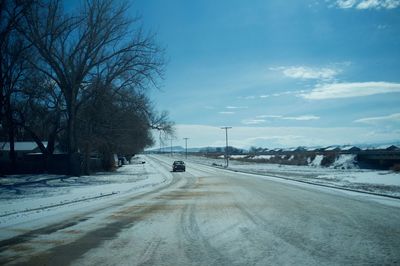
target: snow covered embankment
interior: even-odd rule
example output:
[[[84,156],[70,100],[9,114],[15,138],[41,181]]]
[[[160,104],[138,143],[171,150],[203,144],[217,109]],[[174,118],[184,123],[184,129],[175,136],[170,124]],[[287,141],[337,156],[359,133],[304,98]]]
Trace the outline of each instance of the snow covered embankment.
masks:
[[[275,164],[290,165],[305,165],[316,167],[326,167],[338,169],[358,169],[357,161],[356,159],[357,155],[355,154],[326,155],[318,154],[310,155],[299,153],[298,154],[286,155],[262,155],[234,156],[229,157],[233,160],[236,160],[248,162],[269,163]]]
[[[172,178],[170,174],[155,163],[150,158],[140,157],[137,162],[130,165],[126,165],[120,168],[116,172],[110,173],[99,173],[91,176],[71,177],[51,175],[18,175],[5,177],[0,180],[0,229],[14,224],[28,222],[35,220],[52,217],[55,219],[67,213],[77,213],[84,210],[87,211],[95,208],[114,200],[128,196],[137,195],[151,191],[170,182]],[[138,162],[143,160],[147,161],[144,165]],[[46,219],[47,223],[52,219]],[[0,234],[0,238],[5,237]]]

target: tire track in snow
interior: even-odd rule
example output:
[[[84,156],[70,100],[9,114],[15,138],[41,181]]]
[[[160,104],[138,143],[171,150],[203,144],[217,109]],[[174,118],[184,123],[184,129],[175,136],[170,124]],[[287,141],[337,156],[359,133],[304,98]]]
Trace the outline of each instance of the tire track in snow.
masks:
[[[156,252],[161,243],[162,239],[158,237],[156,238],[151,240],[149,244],[146,247],[144,251],[138,261],[138,265],[142,266],[149,265],[154,265],[153,261],[154,257],[154,255]]]
[[[183,242],[184,246],[183,247],[185,254],[190,260],[193,265],[235,265],[235,263],[228,258],[224,256],[214,247],[210,243],[204,235],[202,235],[198,224],[195,217],[196,210],[195,205],[191,204],[184,207],[181,217],[181,229],[184,240]]]
[[[258,212],[251,208],[244,202],[240,202],[236,201],[236,206],[242,213],[246,217],[255,225],[255,229],[249,230],[246,233],[251,241],[257,239],[260,243],[254,247],[269,246],[274,250],[270,255],[273,261],[279,261],[279,254],[284,250],[295,255],[297,263],[304,260],[303,263],[309,265],[319,265],[322,261],[324,265],[337,264],[348,264],[355,261],[362,263],[374,260],[368,257],[363,256],[359,253],[347,252],[342,249],[339,253],[336,245],[340,245],[336,238],[337,237],[332,230],[334,225],[335,217],[340,217],[341,222],[344,218],[347,222],[348,226],[356,226],[353,219],[351,219],[346,215],[340,209],[330,210],[330,217],[334,220],[329,220],[323,219],[317,216],[312,212],[308,213],[306,208],[298,206],[296,202],[292,202],[293,208],[298,208],[293,216],[293,219],[289,219],[293,210],[288,209],[286,214],[275,214],[282,218],[270,217],[266,218]],[[348,248],[352,250],[357,250],[359,246],[364,246],[372,244],[367,242],[361,243],[359,235],[353,235],[351,244]],[[315,237],[312,232],[310,236],[304,233],[305,228],[302,226],[306,225],[308,229],[315,230],[312,226],[313,222],[316,227],[322,227],[321,236]],[[269,200],[268,195],[257,187],[253,187],[251,191],[267,201]],[[346,237],[345,233],[340,232],[341,238]],[[307,217],[313,220],[306,220]],[[346,256],[342,256],[345,251]],[[327,239],[332,241],[326,242]]]

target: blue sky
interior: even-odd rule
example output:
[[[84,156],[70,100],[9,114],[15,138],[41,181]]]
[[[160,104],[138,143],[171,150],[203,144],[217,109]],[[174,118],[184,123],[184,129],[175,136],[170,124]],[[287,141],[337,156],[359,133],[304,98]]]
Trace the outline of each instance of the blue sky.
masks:
[[[253,1],[225,0],[135,0],[132,7],[132,13],[141,15],[145,29],[157,33],[157,42],[166,49],[167,67],[161,90],[153,90],[150,94],[158,109],[168,110],[177,127],[176,145],[183,145],[183,137],[191,138],[188,143],[192,147],[224,145],[225,135],[220,126],[233,126],[229,132],[230,144],[241,147],[261,146],[270,148],[300,146],[396,142],[400,140],[400,0],[284,0]]]

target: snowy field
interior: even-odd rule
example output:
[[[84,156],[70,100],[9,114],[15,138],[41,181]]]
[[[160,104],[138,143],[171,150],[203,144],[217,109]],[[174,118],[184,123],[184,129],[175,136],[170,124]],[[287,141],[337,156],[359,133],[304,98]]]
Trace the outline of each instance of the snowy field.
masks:
[[[17,230],[26,230],[26,224],[31,229],[39,228],[57,221],[62,221],[80,213],[90,212],[117,201],[127,199],[162,187],[169,184],[172,179],[172,174],[149,157],[142,156],[133,161],[131,165],[125,165],[113,173],[100,173],[90,176],[72,177],[52,175],[26,175],[10,176],[0,179],[0,241],[22,233]],[[247,163],[231,160],[229,170],[242,172],[275,178],[275,177],[328,186],[392,196],[400,198],[400,174],[389,171],[378,171],[355,169],[344,169],[326,168],[315,166],[296,166],[256,163]],[[176,155],[169,160],[183,160],[188,162],[190,168],[190,162],[221,168],[226,162],[222,159],[212,159],[196,156],[191,156],[186,160],[184,156]],[[145,165],[140,163],[146,161]]]
[[[52,175],[21,175],[9,176],[0,179],[0,239],[8,238],[20,233],[12,230],[8,231],[7,228],[16,225],[29,223],[30,229],[48,224],[76,214],[80,212],[86,212],[100,207],[119,199],[126,197],[130,197],[148,192],[168,184],[172,179],[172,175],[164,170],[160,170],[158,165],[149,158],[140,157],[136,157],[132,164],[123,166],[113,173],[100,173],[90,176],[72,177]],[[146,159],[146,164],[140,163]]]
[[[271,176],[275,177],[295,180],[303,182],[364,192],[373,193],[396,197],[400,197],[400,173],[387,170],[370,170],[360,169],[352,164],[354,158],[347,155],[341,157],[329,168],[319,166],[321,159],[317,156],[314,160],[310,162],[309,166],[300,166],[273,164],[252,162],[243,162],[230,159],[228,169],[247,173]],[[221,158],[215,159],[198,156],[188,156],[187,160],[211,166],[220,167],[225,166],[225,160]],[[175,155],[176,158],[185,159],[184,156]],[[268,155],[260,155],[263,156],[270,156]]]
[[[122,166],[116,173],[104,173],[84,177],[44,176],[28,176],[10,177],[2,181],[1,194],[0,240],[2,244],[0,265],[350,265],[395,265],[400,259],[399,249],[399,200],[317,186],[274,177],[278,175],[291,176],[295,174],[311,175],[318,171],[325,174],[328,169],[309,168],[291,168],[279,174],[258,175],[234,172],[204,165],[216,162],[193,158],[155,156],[144,156],[131,165]],[[179,158],[187,162],[187,172],[171,173],[171,163]],[[270,168],[259,169],[254,166],[269,166],[258,164],[249,164],[247,171],[270,171]],[[233,168],[243,165],[232,161]],[[194,160],[200,161],[204,164],[194,164]],[[330,169],[331,173],[337,173],[336,169]]]

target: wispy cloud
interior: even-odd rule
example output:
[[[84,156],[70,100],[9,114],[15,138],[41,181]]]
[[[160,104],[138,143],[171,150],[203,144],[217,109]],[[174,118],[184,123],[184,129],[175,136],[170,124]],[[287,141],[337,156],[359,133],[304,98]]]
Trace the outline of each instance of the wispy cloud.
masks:
[[[376,125],[374,124],[389,123],[400,123],[400,113],[394,113],[396,114],[391,114],[386,116],[370,117],[362,118],[354,121],[354,122],[361,123],[371,124]]]
[[[258,115],[257,118],[280,118],[283,116],[279,115]]]
[[[261,124],[266,122],[266,120],[262,119],[245,119],[247,120],[242,120],[242,124],[248,125],[252,125]]]
[[[400,6],[400,0],[336,0],[335,4],[338,8],[345,9],[353,8],[361,10],[366,9],[392,9],[396,8]]]
[[[319,68],[315,68],[304,66],[292,66],[288,67],[274,67],[270,68],[270,70],[277,71],[281,71],[284,76],[297,79],[311,79],[330,80],[332,79],[341,72],[341,70],[332,68],[325,67]]]
[[[313,115],[303,115],[303,116],[287,117],[282,117],[282,119],[287,120],[296,120],[301,121],[316,120],[320,119],[320,117]]]
[[[389,26],[384,24],[380,24],[376,26],[378,30],[385,30],[389,28]]]
[[[360,82],[358,83],[338,83],[319,85],[309,92],[299,94],[299,96],[306,99],[317,100],[329,99],[344,98],[357,97],[388,93],[400,93],[400,83],[378,82]]]
[[[219,114],[227,115],[231,115],[236,113],[235,112],[229,111],[220,111]]]
[[[269,115],[265,114],[267,115],[259,115],[255,117],[256,118],[242,120],[241,123],[245,125],[256,125],[263,124],[269,121],[276,120],[287,120],[304,121],[317,120],[321,118],[319,116],[311,115],[292,116],[274,115]]]
[[[337,1],[336,2],[337,7],[344,9],[351,8],[358,2],[355,0],[339,0]]]
[[[291,95],[298,95],[302,93],[304,93],[307,91],[303,90],[297,90],[293,91],[286,91],[278,93],[269,94],[265,94],[258,96],[258,97],[262,99],[271,97],[275,97]]]
[[[249,107],[245,106],[227,106],[224,108],[229,109],[246,109]]]
[[[248,95],[250,96],[239,96],[236,98],[243,100],[251,100],[256,99],[256,96],[252,95]]]

